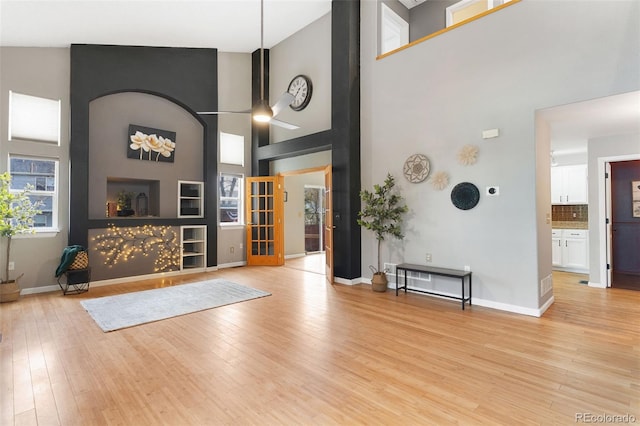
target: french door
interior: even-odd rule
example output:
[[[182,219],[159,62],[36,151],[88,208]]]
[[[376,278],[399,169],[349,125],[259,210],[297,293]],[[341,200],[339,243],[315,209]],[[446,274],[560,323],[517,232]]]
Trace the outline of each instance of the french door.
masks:
[[[247,265],[270,265],[275,266],[284,264],[283,202],[284,182],[283,176],[270,176],[266,177],[246,177],[246,213],[247,223],[246,227],[247,249]]]
[[[324,234],[325,266],[325,276],[328,283],[333,285],[334,279],[334,267],[333,244],[333,232],[334,228],[333,223],[333,214],[332,210],[333,206],[332,199],[332,166],[328,165],[324,171],[325,186],[323,204],[325,211]]]

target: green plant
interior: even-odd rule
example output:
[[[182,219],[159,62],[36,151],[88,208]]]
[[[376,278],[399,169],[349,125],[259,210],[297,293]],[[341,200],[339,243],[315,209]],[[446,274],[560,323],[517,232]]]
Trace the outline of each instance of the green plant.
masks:
[[[389,235],[400,239],[404,237],[401,229],[402,215],[408,211],[408,207],[402,203],[402,197],[394,190],[395,182],[394,177],[390,174],[388,174],[382,186],[375,184],[373,192],[366,190],[361,190],[360,197],[365,206],[358,213],[358,218],[357,223],[364,228],[374,232],[378,241],[377,252],[377,268],[375,272],[380,273],[382,272],[380,255],[381,243],[385,238],[385,236]]]
[[[12,237],[17,234],[24,233],[34,233],[34,217],[42,212],[38,209],[42,203],[38,202],[34,203],[30,200],[28,193],[34,188],[28,184],[23,191],[17,192],[10,192],[11,176],[8,172],[0,174],[0,236],[7,238],[5,266],[4,271],[4,276],[0,279],[0,283],[4,283],[9,282],[9,266],[11,245]]]
[[[135,194],[134,192],[122,190],[116,195],[118,196],[117,203],[119,210],[131,209],[132,202],[132,198]]]

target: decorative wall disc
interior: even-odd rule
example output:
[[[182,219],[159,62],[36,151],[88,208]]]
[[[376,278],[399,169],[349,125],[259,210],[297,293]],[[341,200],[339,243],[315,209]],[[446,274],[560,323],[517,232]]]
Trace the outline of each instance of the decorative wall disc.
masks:
[[[458,162],[462,165],[466,166],[475,164],[477,160],[478,152],[479,150],[477,146],[471,145],[464,145],[458,153]]]
[[[458,208],[462,210],[467,210],[471,209],[477,205],[479,201],[480,194],[478,188],[473,184],[468,182],[464,182],[458,184],[452,189],[451,196],[452,203]]]
[[[449,183],[449,177],[447,173],[443,171],[441,171],[436,173],[430,178],[433,188],[437,190],[443,190]]]
[[[421,182],[425,180],[429,174],[430,168],[429,160],[425,155],[419,154],[414,154],[409,157],[406,161],[404,165],[403,172],[408,181],[413,183],[417,183]]]

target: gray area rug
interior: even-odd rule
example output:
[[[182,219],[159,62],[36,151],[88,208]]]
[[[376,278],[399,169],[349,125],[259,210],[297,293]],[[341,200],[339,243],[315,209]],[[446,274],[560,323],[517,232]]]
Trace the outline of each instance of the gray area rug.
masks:
[[[244,286],[222,279],[215,279],[207,281],[161,288],[86,300],[80,302],[103,331],[107,332],[204,310],[271,295],[270,293]]]

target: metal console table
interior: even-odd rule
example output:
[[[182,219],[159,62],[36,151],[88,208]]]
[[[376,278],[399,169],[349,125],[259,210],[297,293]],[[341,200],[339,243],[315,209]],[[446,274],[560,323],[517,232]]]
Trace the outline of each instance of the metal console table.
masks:
[[[398,295],[398,291],[403,288],[406,294],[407,290],[460,300],[464,311],[466,301],[471,307],[472,283],[472,272],[460,270],[419,265],[402,263],[396,266],[396,296]],[[459,297],[432,291],[407,287],[407,276],[409,271],[428,273],[434,275],[461,279],[461,296]],[[399,274],[400,270],[404,271],[404,285],[400,287]],[[468,276],[468,296],[465,296],[465,281]]]

